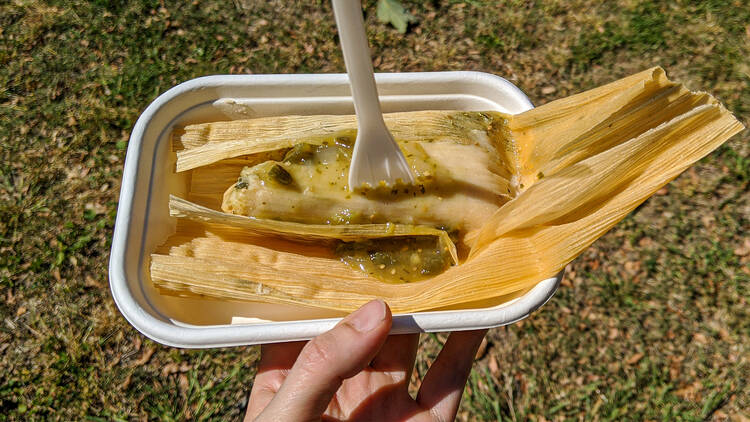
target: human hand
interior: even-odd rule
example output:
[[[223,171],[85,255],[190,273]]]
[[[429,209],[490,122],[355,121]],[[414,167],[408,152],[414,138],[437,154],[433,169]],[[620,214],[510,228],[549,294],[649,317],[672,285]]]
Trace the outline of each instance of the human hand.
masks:
[[[423,380],[416,399],[412,398],[407,390],[414,366],[419,338],[419,334],[388,336],[392,321],[391,309],[381,300],[373,300],[345,318],[331,330],[307,342],[262,345],[260,364],[250,396],[245,421],[382,420],[447,421],[455,418],[465,384],[477,349],[487,330],[483,330],[452,333]]]

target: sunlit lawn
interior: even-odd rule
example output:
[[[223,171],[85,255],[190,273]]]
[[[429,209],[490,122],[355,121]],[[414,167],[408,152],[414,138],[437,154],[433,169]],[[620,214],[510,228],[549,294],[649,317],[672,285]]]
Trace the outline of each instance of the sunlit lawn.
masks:
[[[0,419],[238,419],[244,411],[258,353],[252,347],[201,351],[173,349],[148,341],[127,323],[116,308],[108,291],[107,262],[128,135],[140,112],[160,93],[180,82],[206,74],[343,72],[329,2],[253,1],[72,1],[0,0],[0,308]],[[477,361],[459,415],[464,420],[748,420],[750,416],[750,316],[748,312],[750,244],[750,136],[746,130],[696,165],[629,216],[570,265],[564,283],[551,302],[522,323],[489,332],[487,348]],[[659,64],[666,68],[670,77],[717,96],[747,125],[750,119],[750,9],[743,1],[570,1],[492,2],[487,1],[402,1],[416,20],[404,35],[377,20],[374,0],[365,5],[377,71],[481,70],[512,80],[538,105]],[[417,371],[423,374],[445,336],[424,336]]]

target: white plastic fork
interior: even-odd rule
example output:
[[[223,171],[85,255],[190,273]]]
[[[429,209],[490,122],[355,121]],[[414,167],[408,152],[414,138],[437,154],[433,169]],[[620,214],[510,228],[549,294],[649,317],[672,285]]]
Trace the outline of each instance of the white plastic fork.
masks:
[[[382,181],[389,185],[396,184],[399,180],[403,183],[414,184],[413,176],[403,154],[384,123],[373,73],[372,63],[364,23],[360,0],[332,0],[333,8],[352,94],[358,125],[358,130],[349,171],[348,184],[351,191],[365,184],[375,187]]]

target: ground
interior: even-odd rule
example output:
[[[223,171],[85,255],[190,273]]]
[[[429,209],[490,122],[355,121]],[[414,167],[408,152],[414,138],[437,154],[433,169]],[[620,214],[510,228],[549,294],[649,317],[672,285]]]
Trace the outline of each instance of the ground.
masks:
[[[128,134],[141,111],[158,95],[179,82],[207,74],[343,72],[344,66],[328,1],[157,1],[0,0],[0,359],[0,420],[240,419],[252,381],[259,350],[253,347],[200,351],[174,349],[150,342],[133,329],[118,312],[108,290],[107,263]],[[747,308],[750,297],[750,132],[739,134],[660,191],[570,264],[561,288],[548,304],[521,323],[490,331],[485,349],[478,357],[459,412],[460,420],[748,420],[750,416],[750,316]],[[376,71],[478,70],[500,75],[517,84],[537,105],[596,86],[655,65],[663,65],[671,78],[716,96],[747,125],[750,119],[750,10],[743,0],[663,1],[401,1],[416,19],[404,34],[376,20],[375,0],[364,4]],[[422,375],[446,336],[423,336],[417,370]]]

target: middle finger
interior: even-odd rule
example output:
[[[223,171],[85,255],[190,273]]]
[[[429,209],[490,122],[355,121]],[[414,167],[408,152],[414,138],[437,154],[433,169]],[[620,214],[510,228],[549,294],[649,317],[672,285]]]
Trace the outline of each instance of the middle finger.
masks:
[[[371,363],[371,367],[376,370],[388,372],[398,372],[403,371],[406,376],[410,376],[413,369],[417,351],[417,347],[419,340],[419,334],[394,335],[389,337],[381,349]]]

